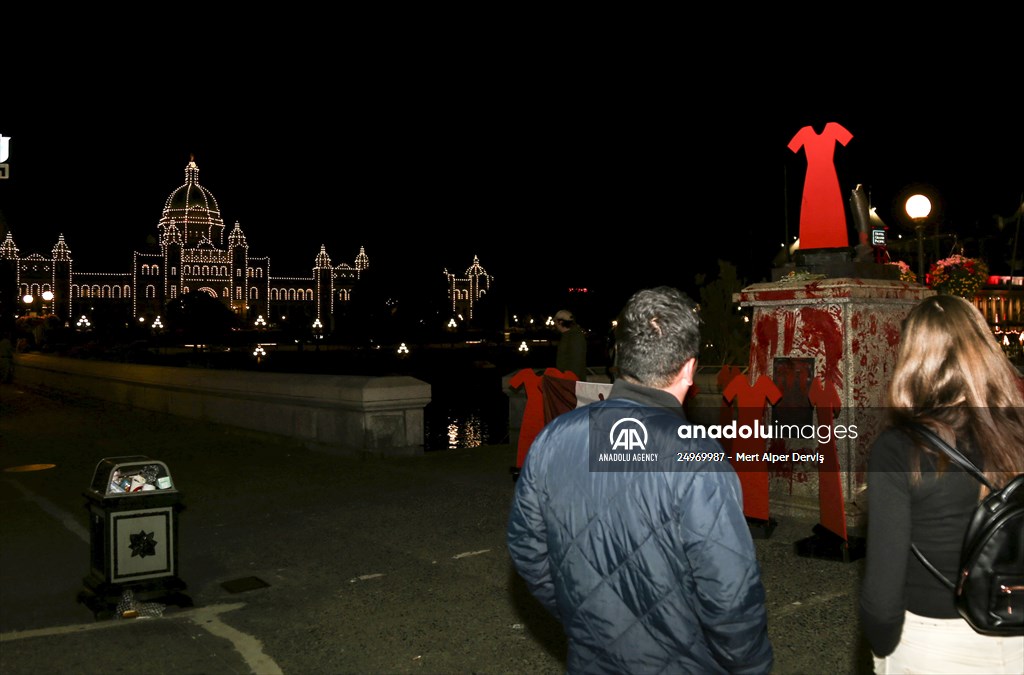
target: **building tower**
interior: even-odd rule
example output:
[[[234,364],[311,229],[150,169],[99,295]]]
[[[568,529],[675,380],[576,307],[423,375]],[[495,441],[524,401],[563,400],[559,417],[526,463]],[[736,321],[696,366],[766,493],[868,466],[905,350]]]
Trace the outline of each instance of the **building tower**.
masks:
[[[19,287],[18,278],[18,268],[19,252],[14,243],[11,233],[7,232],[4,240],[0,245],[0,334],[13,324],[15,315],[18,311],[18,303],[17,292]]]
[[[162,232],[167,225],[174,223],[181,233],[183,248],[198,248],[205,239],[219,249],[223,244],[223,236],[224,224],[217,201],[210,191],[198,183],[199,170],[192,156],[185,170],[186,182],[170,194],[167,200],[157,229]]]
[[[163,256],[164,278],[164,305],[178,297],[181,288],[182,260],[182,244],[181,235],[174,221],[172,219],[163,229],[160,244]]]
[[[60,233],[58,241],[52,251],[53,282],[51,287],[54,295],[52,301],[51,313],[68,322],[72,317],[72,303],[71,284],[72,262],[71,253],[65,242],[64,235]]]
[[[248,249],[246,239],[237,220],[228,238],[229,250],[231,257],[231,308],[238,315],[242,317],[248,317],[249,299],[249,273],[247,257]]]
[[[313,271],[316,299],[315,317],[323,328],[333,331],[333,314],[334,276],[331,261],[327,253],[323,244],[316,257]]]
[[[360,279],[364,271],[368,269],[369,265],[369,259],[363,246],[360,246],[359,252],[355,258],[354,265],[356,272],[356,279]]]
[[[474,313],[474,305],[485,296],[490,289],[492,278],[480,264],[478,256],[475,255],[472,264],[467,270],[463,277],[458,277],[444,269],[448,284],[448,293],[453,316],[461,316],[467,321],[472,320]]]

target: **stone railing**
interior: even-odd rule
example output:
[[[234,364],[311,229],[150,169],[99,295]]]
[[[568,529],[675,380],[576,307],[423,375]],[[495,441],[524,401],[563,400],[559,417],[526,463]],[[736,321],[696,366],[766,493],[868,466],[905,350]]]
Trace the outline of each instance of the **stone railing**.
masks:
[[[294,438],[313,448],[344,454],[421,454],[424,449],[424,409],[431,399],[431,384],[406,376],[373,377],[269,373],[195,369],[89,361],[36,354],[16,354],[13,382],[26,388],[64,392],[113,402],[118,404]]]

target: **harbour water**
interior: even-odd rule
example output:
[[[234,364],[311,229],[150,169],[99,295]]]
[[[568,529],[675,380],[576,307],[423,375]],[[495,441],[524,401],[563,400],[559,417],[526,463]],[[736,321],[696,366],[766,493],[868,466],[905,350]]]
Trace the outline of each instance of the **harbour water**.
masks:
[[[424,450],[428,452],[509,443],[509,399],[502,387],[503,378],[523,368],[544,368],[554,363],[554,345],[537,342],[526,354],[510,344],[460,344],[412,347],[404,354],[392,348],[376,348],[307,344],[302,346],[264,342],[257,358],[253,346],[240,344],[230,348],[198,351],[186,348],[154,348],[146,346],[109,355],[113,360],[190,368],[243,370],[318,375],[409,376],[431,384],[431,401],[424,409]]]
[[[267,344],[259,360],[252,357],[252,347],[216,352],[193,353],[186,350],[173,353],[167,350],[156,356],[148,350],[140,360],[160,365],[315,374],[319,375],[410,376],[431,384],[431,402],[424,408],[425,452],[508,443],[508,397],[502,388],[502,378],[523,368],[547,367],[554,359],[553,346],[541,345],[525,355],[509,345],[462,345],[423,347],[412,346],[408,354],[399,355],[395,350],[323,346],[318,348],[307,345],[300,349]]]
[[[554,346],[540,345],[525,355],[509,345],[482,345],[412,348],[407,356],[398,356],[391,350],[330,350],[312,351],[306,348],[302,354],[282,353],[274,355],[279,367],[290,372],[309,372],[370,375],[407,375],[431,384],[431,401],[424,410],[424,451],[429,452],[507,443],[509,438],[509,400],[502,388],[502,378],[523,368],[546,367],[554,362]]]
[[[500,390],[496,393],[482,392],[475,396],[471,393],[451,392],[438,393],[424,411],[425,437],[424,445],[427,452],[451,449],[471,448],[486,445],[504,444],[508,442],[508,399]]]

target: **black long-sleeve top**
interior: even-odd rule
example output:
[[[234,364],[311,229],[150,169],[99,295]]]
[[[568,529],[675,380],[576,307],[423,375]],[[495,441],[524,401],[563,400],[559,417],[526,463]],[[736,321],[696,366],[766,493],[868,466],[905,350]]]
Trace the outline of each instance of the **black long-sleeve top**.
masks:
[[[950,466],[942,473],[937,472],[935,458],[921,451],[921,481],[912,483],[910,456],[916,443],[902,431],[888,428],[872,444],[868,461],[867,490],[868,504],[866,550],[866,570],[860,597],[861,626],[875,655],[883,658],[893,652],[900,640],[905,611],[931,618],[958,618],[953,591],[936,579],[920,562],[909,547],[913,541],[936,568],[955,582],[963,539],[971,516],[979,500],[979,482],[956,466]],[[979,458],[958,445],[958,449],[979,465]]]

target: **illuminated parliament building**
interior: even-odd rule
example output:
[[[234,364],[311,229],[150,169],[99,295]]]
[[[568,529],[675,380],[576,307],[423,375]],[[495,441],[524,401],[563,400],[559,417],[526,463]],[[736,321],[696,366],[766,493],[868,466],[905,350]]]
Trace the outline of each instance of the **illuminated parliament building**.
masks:
[[[100,309],[115,310],[147,325],[163,314],[167,303],[193,290],[215,297],[250,324],[261,319],[270,324],[278,319],[316,321],[327,331],[333,330],[335,309],[350,301],[352,292],[365,275],[370,262],[362,246],[353,263],[333,264],[323,245],[314,258],[311,277],[272,277],[270,257],[251,256],[245,234],[237,221],[225,237],[225,226],[216,197],[198,182],[199,169],[193,158],[185,168],[185,183],[169,194],[156,229],[159,252],[135,252],[130,273],[79,272],[74,269],[71,251],[62,233],[48,258],[35,253],[22,258],[10,231],[0,246],[0,266],[13,266],[19,304],[24,313],[51,313],[73,324],[81,316],[89,317]]]

